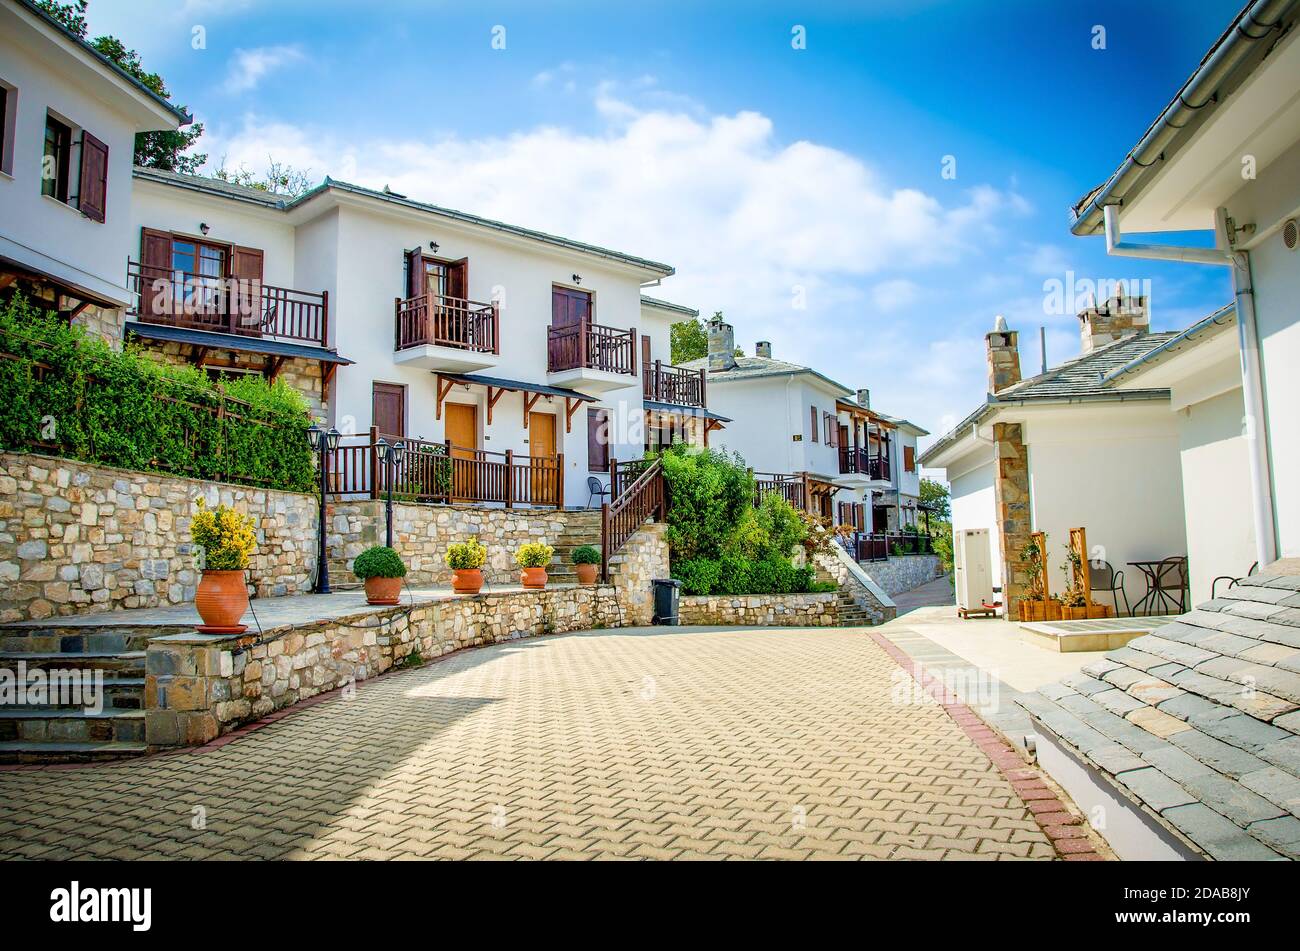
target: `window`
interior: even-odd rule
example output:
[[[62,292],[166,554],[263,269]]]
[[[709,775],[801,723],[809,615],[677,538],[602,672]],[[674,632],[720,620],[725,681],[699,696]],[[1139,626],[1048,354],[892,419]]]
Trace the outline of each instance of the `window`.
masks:
[[[839,442],[838,437],[838,429],[837,420],[834,414],[830,413],[823,413],[824,439],[825,444],[832,447],[837,447]]]
[[[911,446],[905,446],[903,451],[904,457],[904,467],[905,471],[910,473],[916,471],[915,458],[915,447]]]
[[[588,466],[590,472],[607,472],[609,468],[609,411],[604,409],[589,408],[587,412],[588,432]]]
[[[12,156],[14,136],[15,116],[17,105],[17,90],[0,80],[0,172],[7,174],[12,174]]]
[[[69,185],[72,138],[71,128],[47,113],[41,179],[41,193],[62,202],[67,202],[69,198]]]
[[[818,429],[819,427],[818,410],[815,405],[810,407],[811,427],[811,440],[815,443],[819,441]]]

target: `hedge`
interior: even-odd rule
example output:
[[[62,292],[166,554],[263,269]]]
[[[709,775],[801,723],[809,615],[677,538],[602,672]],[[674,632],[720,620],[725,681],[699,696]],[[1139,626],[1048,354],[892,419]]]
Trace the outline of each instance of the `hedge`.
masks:
[[[199,479],[237,482],[291,491],[307,491],[314,485],[313,464],[305,433],[310,423],[306,398],[283,382],[269,384],[259,376],[214,383],[198,368],[164,365],[131,346],[120,352],[15,294],[0,309],[0,449],[42,452],[120,468],[157,471]]]

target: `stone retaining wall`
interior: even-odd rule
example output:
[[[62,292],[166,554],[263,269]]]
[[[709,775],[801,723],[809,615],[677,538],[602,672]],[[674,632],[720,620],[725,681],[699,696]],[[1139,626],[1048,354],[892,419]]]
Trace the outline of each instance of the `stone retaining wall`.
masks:
[[[307,592],[315,566],[317,503],[311,496],[104,467],[48,456],[0,452],[0,623],[122,608],[163,606],[193,601],[197,578],[188,534],[194,499],[202,494],[211,506],[221,502],[256,517],[258,550],[250,565],[256,597]]]
[[[736,626],[782,626],[801,627],[834,626],[838,623],[837,595],[833,592],[800,594],[728,596],[724,595],[687,596],[680,597],[679,612],[680,623],[685,625]]]
[[[838,585],[840,590],[852,598],[856,606],[860,608],[874,624],[884,623],[897,617],[897,608],[886,591],[839,545],[833,545],[831,552],[817,555],[815,567]]]
[[[394,503],[394,542],[407,561],[409,585],[451,585],[452,574],[443,561],[449,545],[476,536],[488,550],[488,561],[483,570],[490,579],[517,579],[519,571],[512,554],[525,542],[542,541],[552,545],[568,533],[585,534],[596,547],[600,544],[599,513],[592,511],[569,511],[549,509],[493,509],[477,507]],[[369,546],[385,543],[385,502],[372,500],[342,501],[330,506],[327,539],[330,555],[331,580],[335,583],[354,582],[351,572],[352,561]]]
[[[942,572],[938,555],[904,555],[902,556],[890,556],[886,561],[862,562],[863,569],[886,593],[892,596],[912,589],[942,576]]]

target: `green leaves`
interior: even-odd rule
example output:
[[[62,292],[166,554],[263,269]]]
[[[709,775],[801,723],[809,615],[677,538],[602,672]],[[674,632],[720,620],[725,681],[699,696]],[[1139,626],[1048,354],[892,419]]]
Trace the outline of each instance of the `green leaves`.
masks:
[[[363,580],[373,577],[386,578],[402,578],[407,572],[407,568],[400,556],[394,549],[383,546],[374,546],[359,554],[354,561],[352,570],[356,577]]]

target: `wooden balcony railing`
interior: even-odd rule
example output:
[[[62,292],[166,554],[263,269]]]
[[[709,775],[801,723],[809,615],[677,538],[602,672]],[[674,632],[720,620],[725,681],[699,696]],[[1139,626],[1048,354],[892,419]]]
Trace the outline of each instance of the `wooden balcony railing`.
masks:
[[[933,554],[933,540],[929,534],[901,532],[859,532],[845,538],[841,544],[859,561],[883,561],[893,556],[920,554]]]
[[[636,374],[636,328],[626,330],[583,321],[570,325],[548,327],[548,373],[584,368],[631,375]]]
[[[662,462],[656,459],[641,472],[613,502],[603,504],[601,512],[602,552],[601,574],[603,580],[609,581],[609,560],[647,520],[664,517],[666,513],[666,493]]]
[[[764,496],[771,492],[775,492],[797,509],[806,509],[807,497],[806,480],[802,474],[755,473],[754,472],[755,485],[754,505],[759,507]]]
[[[381,436],[373,427],[367,435],[349,438],[328,456],[330,495],[387,498],[391,472],[392,494],[396,500],[437,503],[501,504],[510,509],[518,504],[562,508],[564,497],[564,456],[535,457],[507,452],[499,453],[458,447],[448,441],[439,443],[398,436],[382,436],[390,443],[402,442],[405,448],[401,461],[386,467],[378,455],[378,441]]]
[[[499,313],[497,305],[438,295],[427,294],[408,299],[395,298],[395,350],[424,345],[442,346],[484,353],[499,353]]]
[[[839,447],[839,465],[841,474],[862,474],[873,480],[889,481],[891,477],[888,456],[871,455],[865,448]]]
[[[703,408],[706,406],[706,371],[702,368],[694,370],[663,363],[656,360],[643,368],[643,394],[645,399]]]
[[[127,286],[133,298],[128,313],[144,323],[154,323],[249,336],[261,336],[328,346],[328,292],[315,293],[266,284],[261,281],[226,277],[211,277],[128,262]]]

